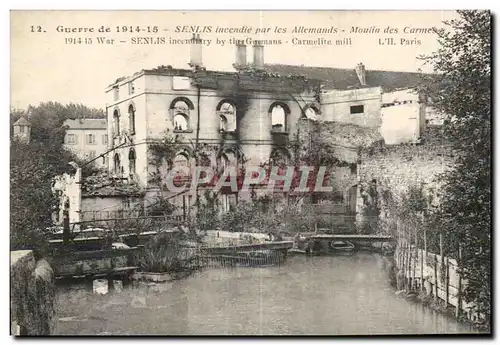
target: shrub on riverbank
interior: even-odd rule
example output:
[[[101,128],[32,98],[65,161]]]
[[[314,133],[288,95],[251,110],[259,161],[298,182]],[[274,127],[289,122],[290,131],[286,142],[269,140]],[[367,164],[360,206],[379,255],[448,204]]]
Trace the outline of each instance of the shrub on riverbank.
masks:
[[[181,239],[179,234],[163,232],[158,234],[149,240],[144,247],[143,250],[136,254],[134,258],[135,264],[142,271],[159,273],[170,272],[176,272],[188,270],[192,268],[195,257],[185,246],[181,245]]]

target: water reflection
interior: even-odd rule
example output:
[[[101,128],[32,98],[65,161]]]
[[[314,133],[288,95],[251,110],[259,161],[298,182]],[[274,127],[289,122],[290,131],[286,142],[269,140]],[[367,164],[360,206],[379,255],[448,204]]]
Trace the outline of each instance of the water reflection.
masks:
[[[313,335],[422,334],[457,333],[471,332],[470,328],[457,322],[453,319],[437,313],[417,303],[412,303],[395,296],[394,291],[388,287],[384,266],[384,260],[374,255],[360,253],[353,256],[325,257],[292,257],[284,265],[277,267],[253,268],[207,269],[189,278],[163,284],[134,284],[127,286],[120,292],[112,291],[103,296],[92,293],[91,284],[59,288],[57,334],[155,334],[178,335],[196,334],[239,335]]]

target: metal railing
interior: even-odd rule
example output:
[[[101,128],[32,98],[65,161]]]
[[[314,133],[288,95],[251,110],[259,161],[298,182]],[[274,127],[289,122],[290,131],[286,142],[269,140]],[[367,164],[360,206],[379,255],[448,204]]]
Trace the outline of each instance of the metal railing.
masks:
[[[84,211],[80,212],[81,216],[81,222],[87,222],[105,219],[130,218],[143,216],[143,213],[139,211],[117,210],[107,211],[100,210],[98,211]]]
[[[174,222],[181,222],[185,220],[185,216],[182,214],[174,215],[158,216],[146,215],[141,211],[116,210],[114,211],[85,211],[81,212],[81,219],[80,224],[87,223],[95,222],[114,221],[123,220],[146,219],[154,219],[156,218]]]
[[[198,258],[198,266],[204,268],[214,268],[237,267],[256,267],[263,266],[280,265],[286,261],[286,256],[281,252],[277,250],[272,250],[268,252],[254,251],[247,253],[239,253],[237,252],[229,254],[201,254]]]

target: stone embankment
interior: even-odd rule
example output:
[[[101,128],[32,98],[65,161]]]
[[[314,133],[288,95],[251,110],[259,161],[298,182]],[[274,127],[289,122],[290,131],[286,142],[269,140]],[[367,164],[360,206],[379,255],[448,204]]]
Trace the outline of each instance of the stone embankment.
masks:
[[[11,312],[11,335],[22,336],[32,336],[49,335],[53,334],[55,323],[55,292],[54,275],[52,269],[46,259],[36,260],[34,253],[29,250],[11,251],[10,276],[11,285],[10,288]]]

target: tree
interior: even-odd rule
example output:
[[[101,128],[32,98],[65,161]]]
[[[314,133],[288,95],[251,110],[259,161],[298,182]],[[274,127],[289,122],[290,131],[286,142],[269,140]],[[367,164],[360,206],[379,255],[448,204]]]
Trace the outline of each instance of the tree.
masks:
[[[11,249],[33,249],[44,250],[45,241],[52,225],[52,213],[57,205],[57,201],[52,192],[52,178],[65,172],[70,172],[71,168],[67,163],[74,161],[80,166],[85,163],[63,147],[63,141],[65,130],[62,126],[64,119],[82,117],[104,117],[103,111],[76,104],[63,105],[56,102],[46,102],[34,107],[30,106],[27,110],[12,110],[10,114],[10,121],[11,125],[22,116],[26,117],[32,125],[30,144],[11,138],[10,153],[10,181]],[[97,171],[93,165],[86,165],[82,170],[84,176],[92,174]]]
[[[11,249],[43,249],[44,240],[48,232],[47,228],[52,225],[51,215],[55,208],[57,201],[52,192],[52,178],[71,169],[67,162],[73,160],[72,155],[66,151],[39,141],[33,141],[29,144],[16,140],[12,140],[10,148],[11,163],[10,170],[10,181]]]
[[[440,49],[431,56],[424,57],[434,68],[438,74],[431,79],[427,79],[422,89],[430,97],[435,108],[447,116],[444,129],[445,137],[450,140],[454,152],[457,157],[455,168],[442,177],[442,197],[440,206],[435,215],[435,227],[441,229],[446,234],[447,242],[446,251],[448,255],[458,257],[462,276],[468,281],[463,296],[466,302],[474,302],[479,312],[484,314],[488,323],[491,310],[491,185],[490,181],[491,157],[491,71],[490,59],[491,43],[491,15],[489,11],[458,11],[459,18],[445,23],[448,28],[437,31]],[[462,253],[459,257],[459,245]]]
[[[219,214],[219,207],[218,196],[214,193],[209,190],[205,190],[203,194],[203,201],[199,199],[195,205],[196,209],[195,216],[191,219],[190,226],[192,228],[200,230],[213,230],[218,228],[221,224]]]
[[[283,214],[276,213],[271,209],[265,210],[263,206],[266,202],[261,198],[252,198],[252,200],[238,202],[238,204],[228,212],[223,214],[221,224],[221,226],[224,230],[236,232],[267,232],[276,233],[278,229],[283,222]]]
[[[56,102],[43,102],[36,106],[29,106],[27,110],[12,109],[10,118],[11,126],[20,116],[24,116],[31,122],[32,128],[31,136],[32,140],[38,140],[46,142],[53,141],[60,143],[62,146],[65,130],[62,126],[64,121],[68,119],[85,118],[105,118],[105,114],[101,109],[89,108],[84,105],[71,103],[66,105]]]

